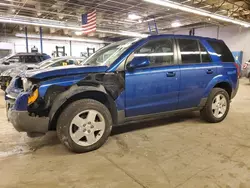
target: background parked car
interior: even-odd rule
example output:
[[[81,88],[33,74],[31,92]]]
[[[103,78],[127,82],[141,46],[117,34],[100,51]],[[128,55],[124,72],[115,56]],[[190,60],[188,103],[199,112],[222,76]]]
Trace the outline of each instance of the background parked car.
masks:
[[[242,64],[242,77],[244,77],[249,78],[250,81],[250,59],[248,62]]]
[[[18,67],[19,68],[25,65],[29,68],[30,67],[32,67],[41,62],[51,57],[46,54],[36,53],[17,53],[17,54],[10,56],[1,60],[0,63],[0,73],[3,73],[4,71]],[[6,77],[0,77],[0,81],[1,89],[5,90],[8,85],[10,80],[5,78]]]
[[[48,59],[37,64],[29,65],[25,65],[9,69],[1,73],[0,77],[1,89],[4,90],[6,89],[12,78],[27,70],[36,69],[44,69],[50,67],[64,66],[69,65],[73,65],[82,64],[86,58],[87,57],[55,57],[57,58]]]
[[[6,58],[3,58],[0,63],[0,72],[2,72],[8,69],[20,66],[20,65],[25,64],[28,66],[30,65],[39,63],[45,60],[50,58],[51,57],[46,54],[36,53],[17,53],[17,54],[10,56]]]

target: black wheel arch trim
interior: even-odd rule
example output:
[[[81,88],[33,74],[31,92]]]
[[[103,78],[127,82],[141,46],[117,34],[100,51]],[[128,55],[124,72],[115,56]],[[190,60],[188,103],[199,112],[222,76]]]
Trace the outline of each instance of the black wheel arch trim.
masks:
[[[56,115],[58,111],[62,107],[66,104],[67,104],[67,101],[74,98],[74,97],[78,95],[82,95],[82,98],[84,98],[84,95],[88,92],[97,92],[102,94],[105,95],[108,101],[108,103],[110,107],[111,114],[113,119],[113,122],[116,123],[117,121],[117,109],[116,104],[114,100],[109,94],[106,90],[104,86],[100,84],[96,85],[89,85],[79,86],[76,84],[74,85],[64,92],[58,95],[55,99],[50,110],[49,115],[49,125],[48,130],[53,130],[53,127],[57,126],[55,124],[54,126]]]

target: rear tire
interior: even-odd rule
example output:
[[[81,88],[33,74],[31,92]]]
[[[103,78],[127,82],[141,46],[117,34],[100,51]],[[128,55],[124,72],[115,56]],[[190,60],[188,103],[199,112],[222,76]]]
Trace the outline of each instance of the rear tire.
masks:
[[[201,112],[201,117],[208,122],[213,123],[217,123],[223,121],[227,115],[230,107],[230,100],[229,95],[224,89],[220,88],[213,88],[204,107],[200,112]]]
[[[82,99],[72,103],[67,107],[63,111],[59,117],[57,125],[57,135],[60,140],[69,150],[77,153],[81,153],[91,151],[97,149],[103,145],[107,140],[110,134],[112,127],[112,118],[110,113],[107,107],[101,103],[95,100],[89,99]]]

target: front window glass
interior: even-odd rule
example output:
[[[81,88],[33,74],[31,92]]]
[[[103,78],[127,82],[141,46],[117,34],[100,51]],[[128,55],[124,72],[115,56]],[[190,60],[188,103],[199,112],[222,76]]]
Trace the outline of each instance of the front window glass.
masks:
[[[101,49],[89,57],[84,63],[84,65],[99,66],[109,66],[124,52],[135,42],[139,40],[140,39],[129,39],[114,43],[113,43]]]
[[[149,59],[151,67],[164,66],[173,64],[174,58],[173,44],[172,39],[163,39],[159,40],[154,40],[149,42],[135,52],[134,56],[137,57],[146,57]]]

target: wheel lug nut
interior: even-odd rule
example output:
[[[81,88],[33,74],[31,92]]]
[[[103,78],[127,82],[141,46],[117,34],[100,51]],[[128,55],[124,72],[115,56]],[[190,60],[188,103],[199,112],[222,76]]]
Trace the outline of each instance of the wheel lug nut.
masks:
[[[88,134],[89,133],[92,131],[88,130]]]
[[[83,129],[83,132],[87,131],[85,130],[87,129]]]
[[[87,124],[83,124],[83,127],[87,126],[85,125]]]
[[[92,126],[91,124],[91,128],[94,128],[93,124]]]
[[[91,122],[88,122],[88,124],[91,124]]]

